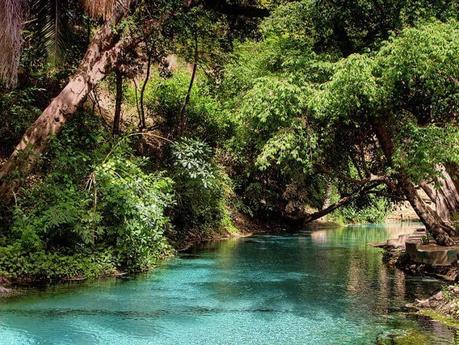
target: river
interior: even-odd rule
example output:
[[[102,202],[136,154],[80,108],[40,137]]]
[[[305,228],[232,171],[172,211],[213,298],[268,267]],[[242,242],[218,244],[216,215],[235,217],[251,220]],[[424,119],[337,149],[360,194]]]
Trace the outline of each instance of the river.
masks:
[[[381,263],[382,251],[367,245],[413,231],[415,225],[386,225],[356,226],[324,230],[304,231],[295,235],[275,236],[267,235],[221,241],[169,260],[149,274],[123,280],[110,280],[80,285],[63,285],[40,291],[32,291],[24,296],[0,300],[0,345],[31,344],[101,344],[216,345],[220,344],[267,345],[273,344],[356,345],[375,344],[379,336],[405,332],[416,335],[416,345],[421,345],[420,339],[427,344],[454,344],[459,337],[454,330],[404,312],[403,306],[417,298],[426,297],[442,285],[436,280],[407,277],[401,271],[388,269]]]

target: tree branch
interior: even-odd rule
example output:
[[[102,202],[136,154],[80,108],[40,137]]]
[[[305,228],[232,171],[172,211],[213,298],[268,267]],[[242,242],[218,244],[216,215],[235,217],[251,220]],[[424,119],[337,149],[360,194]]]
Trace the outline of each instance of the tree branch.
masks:
[[[203,3],[204,7],[211,9],[222,14],[236,16],[241,16],[250,17],[261,18],[269,16],[270,12],[268,9],[253,6],[249,6],[233,4],[228,4],[227,1],[209,0],[204,0]]]
[[[338,201],[323,209],[319,211],[309,215],[304,219],[304,223],[309,223],[322,217],[330,213],[336,209],[346,205],[358,196],[364,193],[368,193],[374,188],[385,182],[382,180],[373,180],[367,184],[360,187],[355,191],[349,195],[342,198]]]

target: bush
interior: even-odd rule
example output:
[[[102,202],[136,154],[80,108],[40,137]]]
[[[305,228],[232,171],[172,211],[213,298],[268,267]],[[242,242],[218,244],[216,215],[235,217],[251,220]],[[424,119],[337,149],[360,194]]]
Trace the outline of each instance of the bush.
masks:
[[[174,224],[184,233],[193,230],[203,233],[218,232],[222,230],[228,230],[231,226],[226,205],[232,190],[229,178],[216,164],[212,150],[207,144],[195,139],[184,138],[173,144],[171,152],[171,173],[175,182],[177,204],[174,210]]]
[[[135,161],[128,161],[121,157],[114,156],[96,168],[94,179],[94,190],[100,199],[97,208],[101,215],[105,229],[104,240],[114,247],[122,267],[138,271],[147,269],[156,263],[158,259],[169,252],[170,248],[164,235],[164,231],[169,225],[169,220],[165,215],[166,208],[173,205],[172,182],[173,181],[158,174],[145,173],[140,167],[140,163]]]
[[[369,196],[361,199],[358,199],[348,205],[337,210],[332,213],[331,219],[340,223],[348,224],[365,223],[383,223],[391,209],[391,205],[389,201],[385,199]]]
[[[25,257],[30,255],[30,274],[35,277],[43,275],[49,265],[50,276],[78,274],[91,275],[95,268],[90,258],[68,273],[64,267],[59,271],[58,266],[69,261],[70,268],[73,259],[98,256],[100,252],[110,253],[110,263],[115,267],[131,271],[138,271],[150,268],[157,260],[171,251],[163,232],[170,226],[165,209],[173,205],[172,180],[159,173],[147,172],[148,160],[134,156],[132,148],[124,137],[116,143],[104,139],[107,135],[99,120],[80,114],[51,145],[51,151],[43,158],[42,171],[46,171],[46,175],[21,192],[15,209],[10,242],[13,247],[1,249],[7,251],[13,262],[18,261],[19,266],[26,263]],[[0,271],[11,272],[5,260],[0,266]]]
[[[93,253],[80,253],[72,255],[67,255],[58,252],[52,253],[48,253],[42,250],[32,251],[26,250],[18,243],[4,247],[0,247],[0,276],[12,280],[22,283],[33,282],[41,282],[95,278],[103,276],[110,276],[116,274],[116,261],[112,256],[111,252],[107,250]]]

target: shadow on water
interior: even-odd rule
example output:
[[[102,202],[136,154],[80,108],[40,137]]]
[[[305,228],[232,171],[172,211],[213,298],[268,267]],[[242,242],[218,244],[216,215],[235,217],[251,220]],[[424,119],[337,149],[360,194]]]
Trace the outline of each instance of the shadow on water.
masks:
[[[329,229],[306,229],[299,234],[282,236],[258,236],[210,243],[167,262],[151,274],[140,276],[132,280],[99,282],[77,288],[61,287],[2,302],[0,306],[0,332],[6,344],[277,344],[374,344],[380,334],[395,331],[414,331],[425,336],[429,344],[455,344],[456,332],[435,322],[408,315],[402,312],[406,303],[429,295],[442,286],[439,281],[407,277],[400,271],[388,269],[381,263],[381,251],[368,245],[411,232],[419,225],[414,223],[372,226],[357,226]]]

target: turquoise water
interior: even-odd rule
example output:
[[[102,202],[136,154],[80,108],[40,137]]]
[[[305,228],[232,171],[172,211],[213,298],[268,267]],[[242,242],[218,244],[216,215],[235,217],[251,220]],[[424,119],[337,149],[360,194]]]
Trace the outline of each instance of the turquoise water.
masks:
[[[367,226],[305,232],[289,236],[258,236],[220,242],[170,260],[152,273],[129,280],[115,280],[76,286],[62,286],[16,298],[0,300],[0,344],[190,344],[208,345],[227,344],[261,345],[278,344],[340,344],[374,344],[379,335],[396,331],[414,331],[432,344],[454,344],[456,335],[453,331],[438,324],[408,316],[400,311],[404,304],[428,295],[440,286],[439,282],[405,277],[401,272],[388,270],[381,262],[381,252],[367,244],[411,232],[412,226]]]

